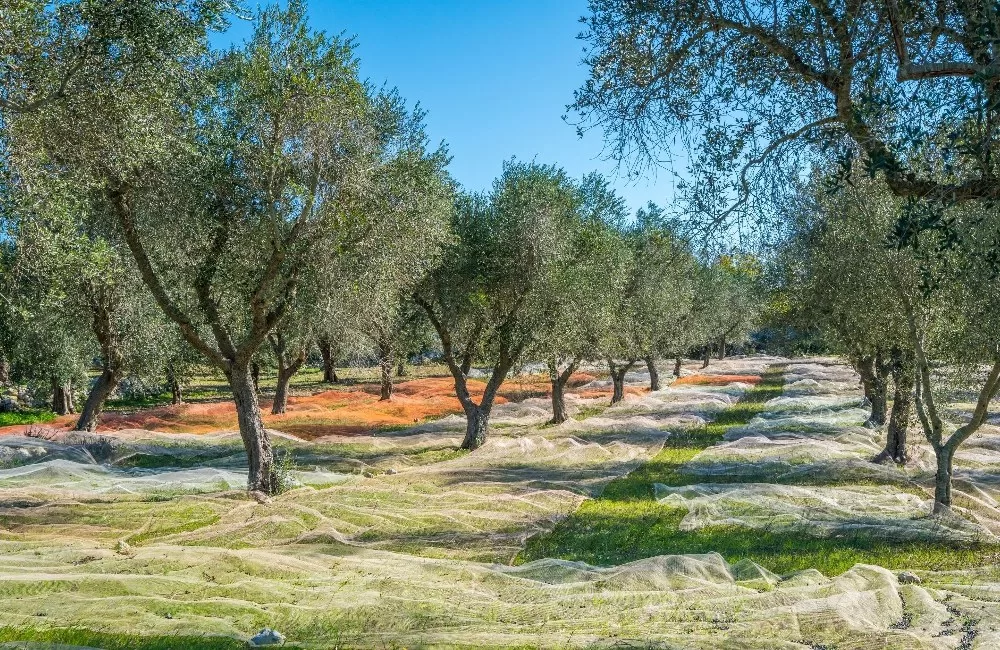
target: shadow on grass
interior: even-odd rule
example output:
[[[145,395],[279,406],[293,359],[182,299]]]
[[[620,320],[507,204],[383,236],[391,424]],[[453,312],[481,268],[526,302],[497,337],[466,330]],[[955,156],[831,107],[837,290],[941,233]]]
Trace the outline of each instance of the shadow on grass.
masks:
[[[34,643],[57,644],[106,650],[176,650],[182,648],[189,650],[243,650],[248,647],[246,642],[229,637],[215,636],[149,636],[125,634],[112,634],[96,632],[81,628],[64,628],[42,629],[5,627],[0,629],[0,644],[10,647],[17,647],[17,643]]]

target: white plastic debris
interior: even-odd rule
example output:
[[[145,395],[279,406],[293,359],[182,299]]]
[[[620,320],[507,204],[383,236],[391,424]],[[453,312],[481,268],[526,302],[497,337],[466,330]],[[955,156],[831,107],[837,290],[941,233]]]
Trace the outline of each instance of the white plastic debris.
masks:
[[[249,639],[249,645],[252,647],[258,647],[276,645],[284,644],[285,637],[279,632],[270,628],[265,627],[260,632]]]

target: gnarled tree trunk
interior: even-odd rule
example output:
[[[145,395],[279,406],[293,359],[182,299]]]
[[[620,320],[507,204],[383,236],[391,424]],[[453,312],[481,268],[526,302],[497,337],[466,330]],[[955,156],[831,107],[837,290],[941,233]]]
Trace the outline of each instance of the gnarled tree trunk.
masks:
[[[90,300],[93,313],[92,328],[101,347],[103,367],[101,375],[91,388],[80,417],[76,425],[76,430],[87,431],[96,431],[100,414],[106,401],[120,382],[123,372],[123,360],[112,318],[113,298],[108,291],[104,291],[102,286],[86,290]]]
[[[620,402],[624,399],[624,382],[625,376],[632,368],[638,360],[634,359],[628,360],[624,365],[617,365],[613,359],[609,358],[608,361],[610,373],[613,384],[613,392],[611,402],[611,406]]]
[[[934,513],[940,513],[952,507],[952,472],[954,449],[949,445],[944,445],[935,449],[936,456],[935,493]]]
[[[51,383],[53,392],[52,403],[52,411],[59,415],[75,414],[75,407],[73,402],[72,383],[70,380],[63,384],[59,379],[53,377]]]
[[[393,352],[391,341],[386,337],[379,337],[378,344],[379,360],[381,381],[380,384],[380,401],[386,401],[391,400],[393,389],[393,378],[392,374],[395,358]]]
[[[275,494],[280,491],[279,477],[276,471],[272,447],[261,417],[257,389],[248,363],[232,362],[226,373],[233,395],[238,417],[240,434],[246,451],[249,466],[248,481],[248,490],[252,492],[257,491],[267,494]]]
[[[260,385],[260,379],[261,369],[259,364],[255,361],[250,364],[250,372],[253,384],[254,389],[259,396],[261,392]]]
[[[673,372],[673,376],[678,379],[681,375],[682,365],[682,361],[681,357],[676,357],[675,360]]]
[[[333,345],[328,339],[324,338],[317,341],[323,363],[323,383],[338,383],[339,379],[336,373]]]
[[[403,377],[407,376],[407,372],[406,361],[404,357],[400,357],[397,362],[396,373],[396,377]]]
[[[653,392],[661,390],[661,386],[658,371],[655,364],[655,359],[651,356],[647,356],[645,360],[650,378],[650,390]]]
[[[553,412],[553,416],[549,423],[555,424],[559,424],[568,420],[568,415],[565,404],[565,387],[571,376],[576,370],[579,364],[579,359],[574,359],[562,372],[558,368],[558,362],[554,359],[549,359],[548,364],[552,394],[551,397]]]
[[[116,388],[120,380],[118,373],[113,369],[105,368],[92,387],[85,402],[84,406],[75,428],[79,431],[96,431],[100,414],[106,401]]]
[[[296,355],[289,360],[288,356],[289,352],[287,342],[283,334],[279,330],[277,333],[269,335],[268,339],[271,345],[278,363],[277,381],[275,395],[272,405],[272,414],[282,414],[286,412],[288,399],[288,390],[291,378],[298,372],[306,360],[307,349],[305,345],[300,346]]]
[[[468,389],[467,378],[475,355],[479,347],[479,339],[484,327],[482,320],[477,325],[473,334],[468,340],[460,356],[454,349],[450,330],[442,321],[431,304],[416,294],[414,300],[426,312],[440,339],[443,351],[443,356],[453,377],[457,396],[467,417],[467,430],[461,448],[471,450],[477,449],[486,441],[489,430],[489,418],[496,395],[507,375],[521,354],[528,342],[527,338],[519,339],[503,336],[499,337],[503,343],[499,350],[498,357],[479,404],[473,401]]]
[[[884,362],[881,353],[856,358],[854,365],[861,378],[865,396],[869,403],[871,409],[870,416],[866,423],[868,426],[879,427],[885,424],[887,412],[888,386],[888,379],[890,371],[890,365]]]
[[[712,348],[711,344],[705,346],[704,353],[703,363],[701,367],[704,369],[708,367],[710,363],[712,352]]]
[[[893,402],[888,422],[886,446],[873,460],[877,462],[891,461],[902,464],[907,460],[906,449],[907,435],[912,405],[915,378],[914,357],[912,352],[894,348],[891,353],[891,371],[894,387]]]
[[[726,340],[726,336],[725,334],[720,337],[718,353],[718,359],[723,361],[726,357],[726,347],[727,343]]]
[[[167,382],[169,389],[171,392],[171,403],[174,405],[178,405],[183,403],[183,394],[182,387],[176,372],[172,366],[168,366],[167,371]]]

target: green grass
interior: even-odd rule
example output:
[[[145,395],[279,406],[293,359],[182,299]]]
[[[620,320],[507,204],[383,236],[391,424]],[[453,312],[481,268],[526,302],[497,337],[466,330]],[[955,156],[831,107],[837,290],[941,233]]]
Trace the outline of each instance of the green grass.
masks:
[[[97,648],[105,650],[244,650],[247,646],[246,642],[229,637],[213,636],[149,636],[125,634],[111,634],[96,632],[80,628],[65,628],[39,629],[6,627],[0,629],[0,643],[17,642],[33,642],[59,644]]]
[[[714,422],[670,437],[661,452],[635,471],[610,483],[600,497],[583,502],[578,510],[547,533],[532,538],[515,560],[516,564],[547,557],[581,561],[600,566],[611,566],[656,555],[718,552],[731,563],[748,558],[779,574],[815,567],[826,575],[837,575],[859,563],[874,564],[894,569],[944,570],[1000,563],[1000,545],[972,544],[962,546],[924,541],[900,542],[865,534],[818,537],[796,532],[756,530],[737,526],[710,526],[687,532],[678,529],[687,509],[661,504],[654,499],[653,484],[689,485],[693,478],[683,467],[702,450],[718,442],[730,428],[745,424],[765,409],[765,401],[781,395],[783,383],[782,367],[771,367],[762,380],[737,403],[719,413]]]
[[[43,409],[33,410],[35,409],[15,412],[8,412],[0,413],[0,426],[22,425],[52,422],[56,416],[52,411]]]

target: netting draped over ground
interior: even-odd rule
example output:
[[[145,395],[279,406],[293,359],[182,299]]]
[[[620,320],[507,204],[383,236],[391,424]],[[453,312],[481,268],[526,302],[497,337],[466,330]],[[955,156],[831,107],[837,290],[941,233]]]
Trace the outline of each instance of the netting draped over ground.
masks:
[[[753,378],[778,359],[759,357],[716,362],[702,374],[717,378],[680,383],[652,394],[642,390],[646,373],[630,373],[626,401],[607,409],[606,388],[596,379],[568,396],[570,412],[588,416],[551,427],[547,399],[536,397],[497,406],[491,440],[472,454],[454,450],[464,433],[464,419],[453,415],[408,429],[361,436],[325,436],[308,441],[275,435],[280,455],[294,462],[289,478],[302,486],[262,505],[248,499],[242,490],[245,474],[239,437],[233,432],[196,436],[127,430],[108,438],[80,435],[0,438],[0,626],[77,625],[104,631],[143,631],[149,634],[223,634],[245,638],[266,624],[307,647],[347,646],[573,647],[796,648],[923,648],[1000,647],[1000,575],[994,571],[921,573],[923,585],[901,584],[893,571],[861,565],[831,579],[811,569],[780,577],[747,560],[730,565],[720,555],[664,555],[606,569],[553,559],[507,566],[528,535],[547,530],[613,479],[657,453],[672,430],[699,424],[737,400]],[[679,474],[688,485],[655,488],[664,503],[686,509],[685,531],[726,523],[757,530],[788,530],[827,536],[874,530],[893,539],[965,540],[993,535],[999,445],[990,429],[957,458],[961,516],[953,521],[928,518],[926,449],[916,448],[918,463],[906,469],[873,465],[867,461],[880,447],[880,432],[865,428],[857,377],[836,360],[814,359],[789,363],[784,396],[768,403],[762,415],[696,456]],[[965,618],[976,620],[974,636],[961,632]]]

